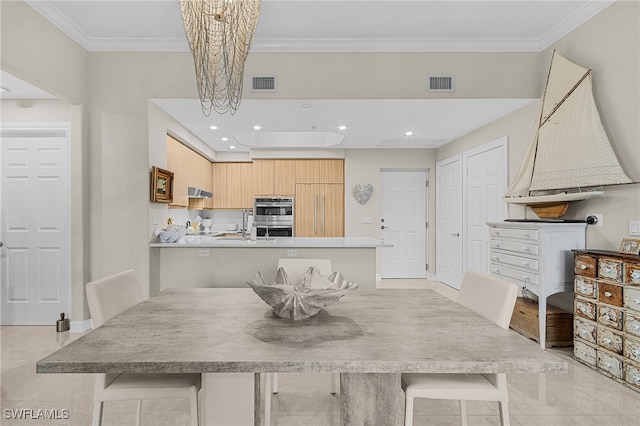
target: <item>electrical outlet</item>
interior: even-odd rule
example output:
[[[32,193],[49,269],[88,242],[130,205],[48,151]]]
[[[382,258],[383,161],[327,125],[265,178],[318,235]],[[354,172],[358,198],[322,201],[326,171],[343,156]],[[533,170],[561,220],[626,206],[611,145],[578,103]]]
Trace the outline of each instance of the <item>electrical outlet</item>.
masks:
[[[640,236],[640,221],[629,221],[629,235],[632,236]]]
[[[209,250],[199,250],[198,255],[201,257],[208,257],[209,255]]]
[[[287,250],[287,256],[292,257],[298,256],[297,255],[297,250]]]
[[[591,216],[596,218],[597,222],[592,225],[588,225],[591,226],[602,227],[603,225],[603,214],[590,213],[585,215],[585,220]]]

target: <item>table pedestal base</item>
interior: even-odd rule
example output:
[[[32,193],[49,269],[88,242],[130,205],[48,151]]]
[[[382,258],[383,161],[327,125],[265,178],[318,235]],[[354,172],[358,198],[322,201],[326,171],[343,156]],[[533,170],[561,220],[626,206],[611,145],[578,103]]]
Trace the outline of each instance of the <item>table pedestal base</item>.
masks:
[[[400,426],[404,424],[404,414],[405,396],[401,386],[401,375],[397,373],[341,373],[340,385],[341,409],[341,426],[370,425]]]

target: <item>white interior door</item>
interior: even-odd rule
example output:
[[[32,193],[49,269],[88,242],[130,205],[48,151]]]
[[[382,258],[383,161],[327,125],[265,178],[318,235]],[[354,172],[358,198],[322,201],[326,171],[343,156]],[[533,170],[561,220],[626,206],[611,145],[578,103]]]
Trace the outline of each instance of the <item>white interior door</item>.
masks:
[[[465,196],[463,200],[464,206],[466,229],[464,236],[466,246],[465,257],[465,269],[472,269],[487,273],[489,261],[488,257],[489,237],[487,222],[504,220],[507,214],[507,205],[502,200],[502,196],[506,192],[507,172],[507,137],[484,145],[476,149],[468,151],[463,154],[464,182],[464,190]]]
[[[436,163],[437,195],[436,194],[437,235],[436,248],[437,266],[436,270],[438,280],[459,290],[461,284],[463,271],[462,240],[463,229],[462,222],[462,156],[460,154]]]
[[[393,248],[381,248],[380,253],[380,271],[382,278],[426,278],[426,229],[427,225],[426,204],[427,176],[425,171],[382,171],[382,192],[383,214],[381,219],[382,235],[385,242],[393,244]]]
[[[66,129],[2,129],[1,150],[2,177],[1,194],[2,205],[1,222],[2,239],[0,275],[1,279],[2,305],[1,321],[3,325],[53,325],[63,311],[70,318],[70,221],[68,163],[68,141]]]

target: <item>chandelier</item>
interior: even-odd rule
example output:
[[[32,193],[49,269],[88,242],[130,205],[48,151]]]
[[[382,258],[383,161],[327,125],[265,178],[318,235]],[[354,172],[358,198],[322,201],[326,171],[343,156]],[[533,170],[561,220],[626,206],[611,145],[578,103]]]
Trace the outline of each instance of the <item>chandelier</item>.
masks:
[[[244,66],[257,24],[260,8],[260,0],[180,0],[181,8],[186,35],[194,58],[197,85],[203,112],[208,117],[212,109],[221,114],[230,110],[233,115],[238,108],[241,100],[243,82]]]

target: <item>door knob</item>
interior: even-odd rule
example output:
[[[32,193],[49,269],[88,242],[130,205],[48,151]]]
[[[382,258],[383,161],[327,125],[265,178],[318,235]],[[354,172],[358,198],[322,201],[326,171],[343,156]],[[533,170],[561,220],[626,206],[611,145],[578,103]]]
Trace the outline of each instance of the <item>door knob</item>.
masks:
[[[387,226],[386,228],[383,224],[381,227],[382,230],[387,229],[389,228]]]
[[[451,236],[458,237],[461,235],[458,233],[452,233]]]

